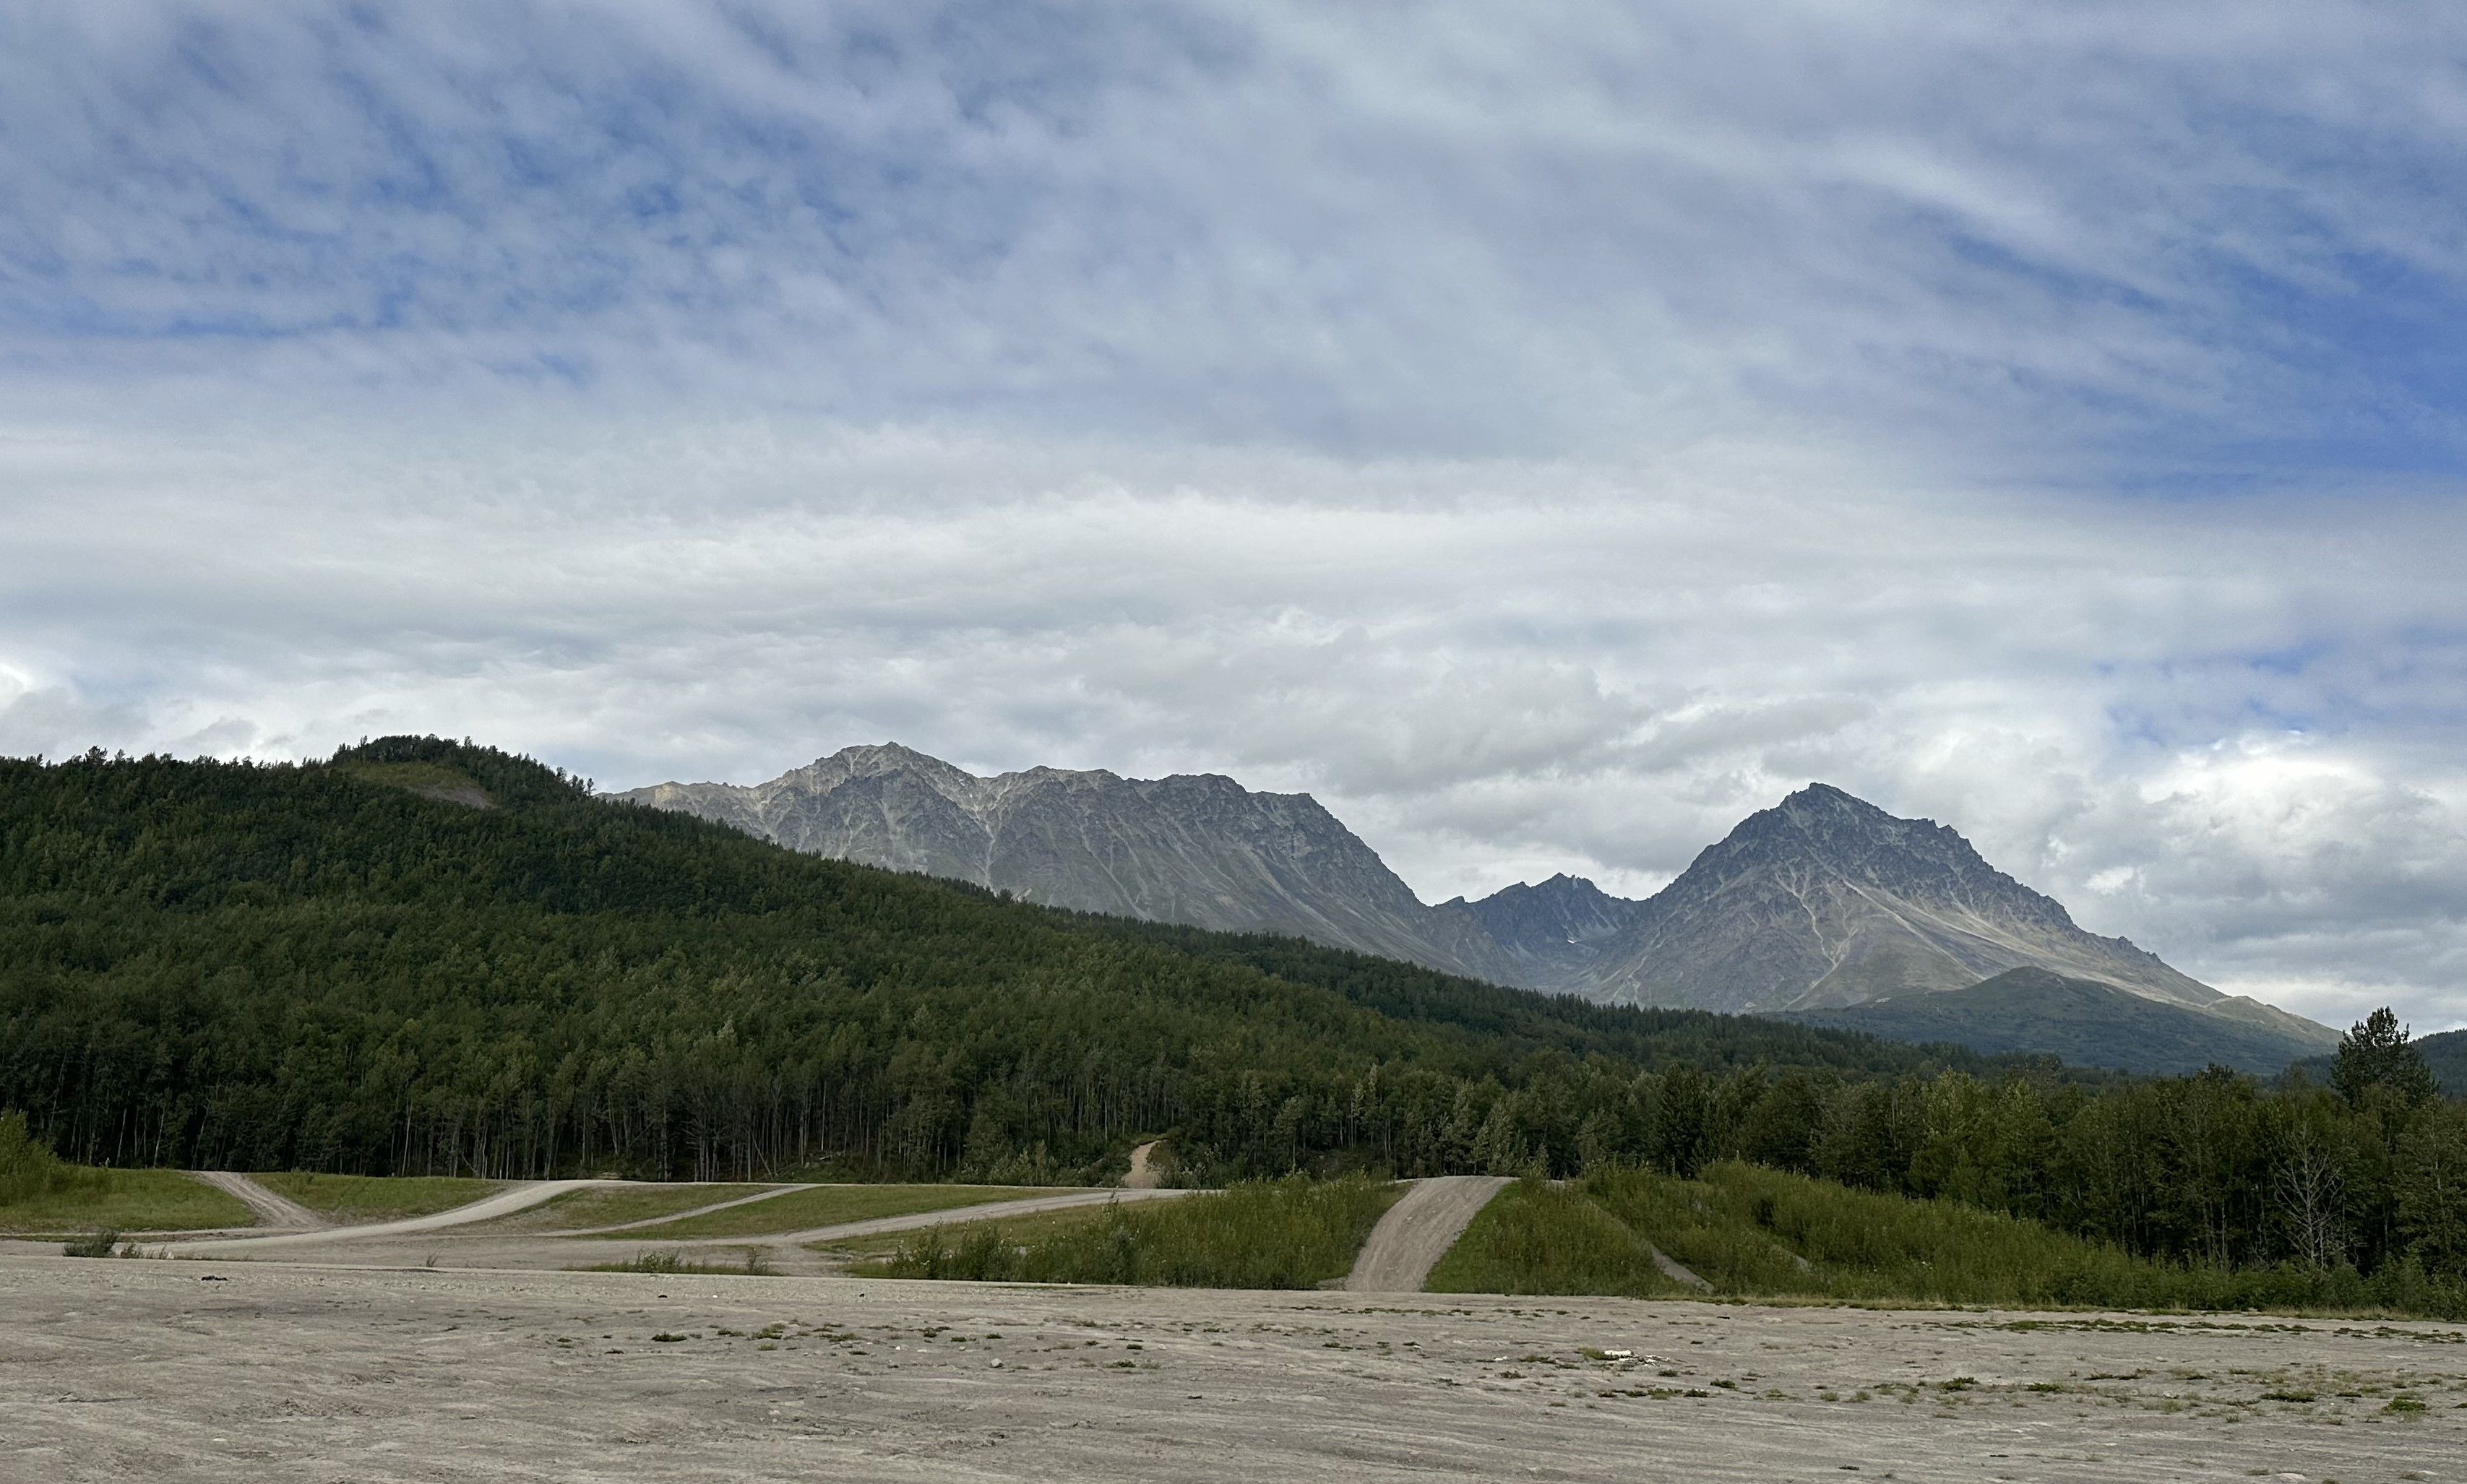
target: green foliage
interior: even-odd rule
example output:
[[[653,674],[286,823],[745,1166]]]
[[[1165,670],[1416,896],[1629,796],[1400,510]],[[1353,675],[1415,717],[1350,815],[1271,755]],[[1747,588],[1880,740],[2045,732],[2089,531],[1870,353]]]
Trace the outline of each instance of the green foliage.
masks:
[[[2291,1263],[2242,1269],[2137,1257],[2118,1247],[1958,1202],[1888,1196],[1818,1179],[1728,1161],[1710,1165],[1693,1181],[1639,1170],[1601,1170],[1546,1199],[1514,1189],[1478,1219],[1434,1274],[1434,1291],[1589,1293],[1639,1293],[1648,1241],[1710,1283],[1718,1295],[2020,1307],[2077,1306],[2143,1309],[2391,1309],[2443,1317],[2467,1315],[2467,1286],[2431,1279],[2410,1263],[2366,1280],[2352,1269],[2308,1269]],[[1599,1253],[1588,1264],[1568,1254]]]
[[[48,1236],[107,1228],[130,1231],[182,1231],[255,1225],[255,1214],[238,1199],[177,1171],[103,1169],[58,1163],[38,1182],[19,1182],[14,1197],[0,1202],[0,1232]]]
[[[62,1247],[62,1255],[74,1258],[110,1258],[120,1254],[120,1232],[115,1229],[105,1229],[85,1237],[67,1242]]]
[[[1662,1275],[1637,1233],[1580,1191],[1528,1178],[1505,1188],[1482,1210],[1429,1275],[1425,1290],[1436,1293],[1494,1293],[1515,1294],[1613,1294],[1649,1296],[1677,1293],[1678,1286]]]
[[[1573,1082],[1624,1091],[1636,1068],[1682,1059],[1777,1061],[1857,1075],[1938,1066],[1924,1054],[1863,1037],[1690,1013],[1614,1010],[1524,994],[1287,940],[1198,933],[1038,909],[960,886],[799,855],[689,817],[593,799],[573,780],[487,748],[394,737],[302,767],[86,756],[57,765],[0,760],[0,1104],[18,1103],[70,1158],[96,1163],[496,1177],[620,1170],[660,1177],[751,1178],[834,1160],[869,1174],[1085,1181],[1101,1176],[1136,1135],[1173,1127],[1199,1180],[1365,1163],[1412,1175],[1457,1167],[1494,1103],[1530,1090],[1549,1106]],[[475,808],[400,787],[450,777],[483,790],[496,807]],[[1554,1164],[1573,1159],[1574,1126],[1550,1135]]]
[[[76,1179],[46,1142],[32,1135],[24,1113],[12,1110],[0,1113],[0,1205],[17,1204],[66,1187]]]
[[[1054,1226],[1021,1243],[997,1223],[932,1228],[904,1243],[890,1256],[851,1270],[866,1276],[1259,1289],[1307,1289],[1349,1271],[1367,1234],[1401,1191],[1392,1184],[1350,1176],[1324,1181],[1293,1176],[1280,1180],[1246,1182],[1213,1193],[1165,1201],[1113,1204],[1092,1219]]]
[[[2330,1085],[2353,1106],[2362,1107],[2376,1093],[2394,1099],[2402,1108],[2413,1108],[2439,1096],[2439,1086],[2423,1057],[2410,1044],[2409,1030],[2399,1025],[2391,1009],[2383,1006],[2343,1035],[2334,1059]]]
[[[1191,1185],[1346,1170],[1398,1176],[1540,1171],[1553,1177],[1641,1164],[1674,1176],[1742,1158],[1897,1198],[1947,1200],[2205,1273],[2277,1270],[2432,1291],[2467,1275],[2455,1162],[2459,1136],[2420,1076],[2421,1060],[2387,1015],[2352,1034],[2335,1095],[2297,1077],[2074,1075],[2045,1060],[1901,1046],[1850,1032],[1702,1013],[1612,1008],[1479,984],[1410,966],[1259,935],[1226,935],[1030,907],[956,885],[796,854],[679,815],[600,801],[577,781],[504,753],[430,738],[391,738],[301,767],[85,757],[56,765],[0,760],[0,1104],[27,1113],[0,1180],[89,1181],[87,1197],[0,1207],[0,1223],[47,1231],[246,1223],[160,1209],[164,1191],[104,1202],[98,1172],[61,1174],[30,1151],[46,1141],[65,1161],[498,1180],[609,1171],[669,1179],[777,1179],[826,1165],[857,1179],[1098,1183],[1144,1137],[1167,1135]],[[449,783],[484,793],[491,807],[428,796]]]

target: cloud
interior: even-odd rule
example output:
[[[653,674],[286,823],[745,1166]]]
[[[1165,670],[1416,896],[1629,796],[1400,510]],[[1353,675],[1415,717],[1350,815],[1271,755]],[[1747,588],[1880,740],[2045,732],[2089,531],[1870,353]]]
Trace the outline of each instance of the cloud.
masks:
[[[396,729],[488,737],[622,786],[672,777],[764,778],[852,741],[895,738],[985,771],[1047,763],[1143,774],[1205,770],[1319,794],[1432,899],[1564,868],[1647,891],[1750,811],[1816,777],[1963,829],[1998,864],[2198,974],[2330,1015],[2380,995],[2429,1023],[2467,1018],[2456,975],[2467,935],[2467,773],[2444,748],[2464,680],[2449,562],[2463,516],[2427,502],[2242,507],[2231,530],[2208,507],[1882,488],[1770,461],[1639,467],[1496,460],[1365,466],[1322,455],[1063,447],[781,423],[637,430],[523,428],[519,446],[432,449],[369,431],[321,451],[296,443],[21,440],[0,477],[76,494],[31,510],[15,531],[24,563],[0,598],[16,699],[0,704],[0,732],[17,752],[107,746],[304,756]]]
[[[450,411],[517,394],[731,416],[751,408],[868,421],[964,420],[1044,436],[1226,440],[1369,456],[1618,454],[1709,438],[1858,437],[1932,470],[2242,485],[2301,468],[2458,469],[2456,338],[2467,218],[2458,144],[2467,22],[2443,6],[2214,4],[2026,11],[1790,4],[1748,16],[1715,6],[1233,6],[446,4],[403,11],[292,3],[23,7],[0,27],[0,316],[22,395],[56,401],[133,386],[267,408],[430,400]]]
[[[470,733],[623,784],[671,776],[759,778],[851,741],[895,737],[969,765],[1206,769],[1320,794],[1432,897],[1570,868],[1648,891],[1743,815],[1813,777],[1958,826],[2007,869],[2200,975],[2333,1018],[2383,996],[2429,1025],[2467,1020],[2463,608],[2457,595],[2467,14],[2430,4],[1942,7],[1490,6],[467,3],[388,9],[268,0],[74,7],[46,1],[0,14],[0,747],[308,754],[387,730]]]

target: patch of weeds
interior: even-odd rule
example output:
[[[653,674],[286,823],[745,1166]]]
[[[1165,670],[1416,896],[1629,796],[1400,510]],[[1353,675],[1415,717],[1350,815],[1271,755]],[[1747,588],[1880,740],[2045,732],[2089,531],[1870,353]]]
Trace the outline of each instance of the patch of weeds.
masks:
[[[65,1244],[61,1249],[64,1256],[78,1258],[108,1258],[119,1255],[121,1233],[115,1229],[107,1229],[94,1233],[88,1237],[73,1240]]]
[[[653,1342],[669,1343],[685,1341],[689,1337],[682,1334],[660,1332],[649,1337]]]
[[[2391,1398],[2382,1410],[2386,1413],[2407,1415],[2425,1413],[2430,1409],[2420,1398],[2403,1394]]]
[[[612,1264],[589,1265],[572,1270],[602,1272],[619,1272],[668,1275],[741,1275],[758,1276],[770,1275],[773,1270],[758,1248],[743,1248],[743,1257],[738,1263],[713,1263],[690,1261],[674,1252],[644,1251],[629,1259]]]
[[[2318,1400],[2317,1393],[2308,1390],[2291,1389],[2274,1389],[2261,1394],[2261,1400],[2293,1403],[2310,1403]]]

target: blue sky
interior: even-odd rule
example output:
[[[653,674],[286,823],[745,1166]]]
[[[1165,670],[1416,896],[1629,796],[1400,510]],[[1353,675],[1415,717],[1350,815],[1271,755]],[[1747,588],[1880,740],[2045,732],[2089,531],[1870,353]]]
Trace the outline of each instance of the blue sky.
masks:
[[[1320,794],[1433,898],[1565,868],[1645,891],[1744,812],[1814,776],[1961,827],[2008,868],[2210,980],[2335,1020],[2390,999],[2428,1025],[2467,1022],[2467,773],[2458,762],[2467,608],[2456,595],[2467,241],[2467,12],[2431,5],[35,5],[0,16],[0,484],[16,559],[0,566],[0,749],[314,753],[373,730],[468,731],[622,782],[769,775],[849,742],[895,737],[972,765],[1206,769]]]

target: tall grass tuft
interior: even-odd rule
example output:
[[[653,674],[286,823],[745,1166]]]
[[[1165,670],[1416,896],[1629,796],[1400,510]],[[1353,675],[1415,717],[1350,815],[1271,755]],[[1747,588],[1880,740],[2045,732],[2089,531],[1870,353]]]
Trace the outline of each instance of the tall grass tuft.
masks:
[[[1111,1205],[1092,1220],[1018,1241],[993,1223],[927,1230],[910,1239],[889,1256],[854,1269],[864,1276],[1263,1289],[1307,1289],[1349,1271],[1365,1237],[1399,1193],[1398,1187],[1358,1177],[1323,1180],[1293,1177],[1281,1180],[1240,1183],[1219,1192],[1167,1201]]]
[[[16,1204],[90,1186],[100,1187],[106,1178],[102,1173],[63,1163],[46,1143],[33,1135],[22,1111],[0,1112],[0,1205]]]
[[[629,1259],[608,1264],[590,1265],[570,1270],[667,1275],[735,1275],[766,1276],[774,1271],[758,1247],[742,1248],[740,1260],[735,1263],[720,1263],[689,1259],[677,1252],[645,1250]]]
[[[1672,1293],[1676,1286],[1661,1274],[1639,1234],[1578,1190],[1528,1178],[1505,1189],[1481,1211],[1425,1281],[1426,1292],[1527,1294],[1614,1294],[1641,1296]]]

